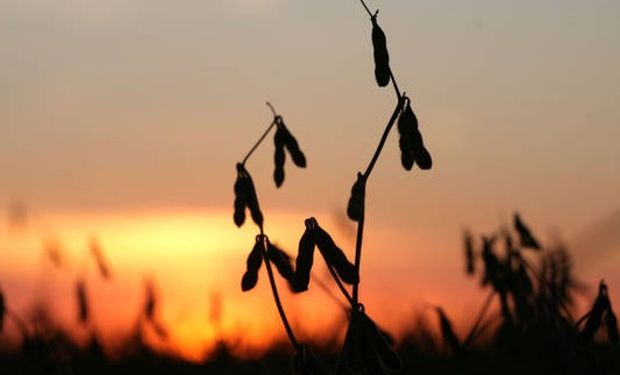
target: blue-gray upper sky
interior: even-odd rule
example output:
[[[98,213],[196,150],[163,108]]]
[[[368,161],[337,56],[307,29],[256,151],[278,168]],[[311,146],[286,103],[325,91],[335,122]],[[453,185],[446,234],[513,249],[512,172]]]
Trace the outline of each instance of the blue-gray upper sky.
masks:
[[[250,165],[267,207],[333,210],[344,206],[355,172],[365,166],[394,104],[393,92],[374,85],[369,19],[357,1],[299,0],[135,1],[2,1],[0,7],[0,198],[19,199],[36,208],[70,209],[199,206],[230,207],[234,166],[271,119],[263,101],[271,100],[283,115],[309,157],[308,171],[291,171],[285,187],[277,193],[271,182],[273,150],[269,140]],[[518,207],[546,223],[572,228],[620,207],[619,137],[620,99],[620,3],[616,1],[369,1],[370,8],[380,7],[379,21],[387,34],[392,65],[402,89],[412,95],[426,141],[435,158],[435,169],[429,173],[406,173],[399,167],[396,135],[392,135],[371,187],[371,202],[378,215],[408,217],[413,210],[431,222],[444,223],[446,214],[453,216],[454,225],[500,216]]]

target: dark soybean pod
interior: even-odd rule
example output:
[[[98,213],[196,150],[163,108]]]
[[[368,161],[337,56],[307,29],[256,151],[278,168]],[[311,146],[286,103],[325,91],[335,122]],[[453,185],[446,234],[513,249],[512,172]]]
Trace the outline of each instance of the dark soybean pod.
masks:
[[[238,227],[242,226],[245,220],[245,211],[247,203],[247,189],[244,185],[247,183],[243,174],[243,167],[237,164],[237,178],[234,185],[235,200],[234,201],[234,213],[233,218],[235,223]]]
[[[270,261],[275,265],[277,270],[282,277],[288,281],[291,286],[294,284],[294,272],[291,263],[291,259],[285,252],[274,245],[268,241],[267,246],[267,253]]]
[[[351,189],[351,195],[348,203],[347,210],[347,214],[350,219],[354,221],[358,221],[362,218],[364,211],[365,187],[365,179],[363,175],[359,172],[358,172],[356,181],[353,185]]]
[[[391,75],[389,65],[389,54],[388,54],[386,38],[385,34],[377,22],[376,14],[371,17],[371,21],[373,26],[372,31],[373,52],[375,64],[375,76],[377,84],[381,87],[386,87],[389,83]]]
[[[302,236],[299,241],[298,251],[298,255],[296,259],[295,279],[294,286],[295,291],[300,292],[307,290],[308,288],[310,277],[310,273],[313,263],[313,259],[315,244],[313,223],[312,219],[307,219],[305,222],[306,228]]]
[[[277,187],[281,186],[285,178],[284,167],[285,161],[284,138],[282,131],[280,127],[277,128],[274,138],[275,151],[274,158],[275,169],[274,170],[274,181]]]
[[[282,118],[280,118],[278,126],[279,130],[281,129],[283,137],[284,145],[290,154],[292,158],[295,165],[301,168],[306,168],[306,159],[304,153],[302,152],[296,139],[290,132],[286,126]]]
[[[256,272],[246,271],[242,277],[241,286],[243,293],[252,289],[256,286],[258,279],[258,273]]]
[[[399,147],[401,151],[401,163],[407,171],[411,170],[415,162],[414,147],[413,143],[414,141],[414,134],[417,128],[417,119],[411,108],[409,98],[406,98],[406,104],[398,120],[399,142]]]
[[[253,221],[261,228],[263,224],[263,216],[261,211],[259,205],[256,192],[254,186],[253,182],[250,175],[241,164],[238,164],[238,168],[241,168],[244,177],[245,183],[243,184],[246,202],[246,204],[250,211]]]
[[[353,264],[348,261],[344,253],[334,242],[330,235],[317,224],[316,223],[315,232],[315,242],[327,264],[335,269],[341,280],[348,284],[353,284],[359,281]]]
[[[241,286],[243,292],[253,289],[257,283],[258,279],[258,272],[262,264],[263,260],[263,248],[264,244],[261,236],[257,236],[256,242],[249,255],[246,261],[246,271],[242,277]]]

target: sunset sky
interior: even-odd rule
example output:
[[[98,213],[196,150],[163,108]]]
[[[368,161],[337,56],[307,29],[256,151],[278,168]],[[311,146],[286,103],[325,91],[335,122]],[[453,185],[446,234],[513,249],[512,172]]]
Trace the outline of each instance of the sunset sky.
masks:
[[[242,336],[240,346],[259,347],[262,341],[283,335],[263,272],[256,291],[242,294],[238,286],[256,230],[251,224],[237,229],[232,220],[234,168],[272,119],[264,101],[271,101],[297,138],[308,160],[308,169],[298,170],[288,161],[285,185],[277,190],[273,182],[273,144],[271,136],[248,163],[266,219],[266,233],[293,254],[306,217],[315,216],[352,258],[354,225],[345,218],[346,201],[357,171],[365,168],[396,102],[391,88],[379,89],[374,81],[370,21],[358,1],[249,0],[173,1],[156,0],[66,1],[3,0],[0,4],[0,204],[7,208],[0,222],[0,285],[14,309],[25,313],[36,303],[47,303],[59,319],[77,331],[72,288],[76,277],[84,276],[92,289],[97,326],[109,336],[130,328],[140,307],[144,277],[154,278],[161,293],[162,320],[171,328],[170,342],[157,345],[190,358],[199,358],[219,334]],[[545,244],[560,238],[572,248],[579,276],[590,286],[605,276],[616,299],[620,299],[620,222],[620,30],[618,1],[491,1],[368,1],[370,9],[380,8],[379,21],[387,35],[391,66],[402,90],[412,97],[425,141],[434,158],[433,170],[405,172],[400,165],[397,132],[392,133],[369,183],[361,294],[368,307],[384,325],[398,331],[428,304],[442,304],[458,323],[468,324],[484,297],[476,280],[464,278],[461,242],[464,228],[483,234],[509,222],[517,209]],[[344,314],[315,284],[307,295],[287,296],[285,304],[304,338],[341,325]],[[108,283],[99,279],[87,249],[89,237],[98,236],[115,274]],[[64,263],[57,269],[44,258],[43,243],[60,243]],[[223,308],[222,328],[208,319],[213,296],[220,296]],[[25,208],[28,216],[24,226],[12,226],[10,217],[16,206]],[[316,274],[330,285],[323,269]]]

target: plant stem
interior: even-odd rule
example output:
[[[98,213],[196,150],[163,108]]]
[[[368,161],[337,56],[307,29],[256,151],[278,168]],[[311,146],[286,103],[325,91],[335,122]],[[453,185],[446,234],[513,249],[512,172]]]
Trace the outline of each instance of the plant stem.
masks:
[[[315,284],[319,286],[319,288],[325,292],[325,294],[329,296],[336,303],[346,310],[348,307],[348,305],[342,302],[336,294],[329,288],[325,282],[318,277],[314,275],[312,275],[312,279]]]
[[[267,100],[266,104],[269,108],[273,114],[273,119],[271,123],[255,144],[244,158],[241,164],[244,165],[252,154],[262,142],[273,127],[277,124],[278,118],[277,112],[275,110],[274,106],[268,101]]]
[[[301,350],[301,346],[297,340],[292,329],[285,312],[280,299],[271,264],[264,242],[266,238],[263,234],[263,231],[261,227],[261,236],[263,236],[263,246],[262,250],[265,263],[272,291],[273,296],[281,319],[290,342],[296,351],[298,352]]]
[[[397,97],[398,99],[399,100],[400,100],[402,96],[395,78],[393,73],[390,68],[390,75],[391,81]]]
[[[353,308],[355,305],[354,300],[345,287],[340,279],[337,275],[332,266],[328,264],[327,267],[329,271],[336,283],[338,287],[347,300],[351,305]]]
[[[352,300],[353,307],[357,305],[359,301],[359,279],[364,226],[365,214],[365,209],[366,183],[382,151],[390,131],[399,115],[402,105],[402,96],[388,122],[374,154],[370,162],[363,175],[363,187],[362,185],[364,199],[361,216],[358,222],[356,239],[355,262],[355,270],[358,277],[358,282],[353,285]]]
[[[241,164],[244,165],[252,154],[262,142],[271,130],[276,124],[275,117],[274,118],[274,119],[262,135],[250,150],[244,158]]]
[[[360,0],[361,3],[365,9],[367,11],[368,15],[372,17],[373,15],[369,8],[368,7],[365,3],[364,0]]]
[[[403,102],[403,98],[401,96],[393,113],[388,122],[374,154],[370,162],[363,175],[366,182],[370,175],[382,151],[390,131],[400,112],[402,107]]]
[[[482,322],[484,317],[490,306],[494,296],[494,291],[491,291],[484,302],[478,315],[478,317],[474,325],[466,338],[463,342],[463,347],[465,347],[472,341],[475,336],[476,331],[478,330]]]
[[[24,339],[27,339],[29,335],[27,326],[17,313],[7,307],[6,310],[6,315],[12,319],[14,323],[18,328]]]
[[[359,299],[359,286],[360,280],[359,276],[360,270],[361,256],[363,236],[364,220],[365,212],[365,208],[362,208],[362,213],[359,221],[358,222],[357,232],[356,239],[356,244],[355,261],[354,265],[355,267],[355,271],[358,276],[358,280],[353,286],[352,296],[353,300],[353,307],[357,306]],[[364,184],[364,197],[365,195],[365,182]]]
[[[266,105],[269,107],[273,114],[274,118],[277,117],[277,112],[275,110],[274,106],[268,101],[266,101]]]

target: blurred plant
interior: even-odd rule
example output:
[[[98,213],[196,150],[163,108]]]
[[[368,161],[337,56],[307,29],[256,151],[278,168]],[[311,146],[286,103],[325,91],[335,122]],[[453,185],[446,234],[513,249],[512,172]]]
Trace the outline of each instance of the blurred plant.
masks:
[[[98,237],[92,235],[89,240],[89,248],[99,272],[101,277],[106,280],[110,279],[112,276],[109,264],[108,263],[104,254],[103,248]]]
[[[485,301],[477,319],[463,343],[464,348],[479,336],[483,321],[493,299],[497,296],[500,303],[501,323],[494,335],[499,345],[513,350],[516,344],[529,342],[527,336],[535,333],[545,340],[555,338],[554,345],[567,345],[579,343],[591,343],[596,333],[604,328],[610,342],[617,343],[618,335],[616,317],[611,307],[606,284],[601,280],[598,295],[590,311],[575,323],[570,313],[574,307],[574,294],[584,288],[574,275],[573,268],[569,253],[563,245],[557,245],[545,248],[538,241],[518,213],[514,213],[513,231],[505,228],[486,236],[482,236],[479,251],[475,247],[473,237],[468,231],[465,235],[466,273],[472,276],[478,259],[484,263],[480,285],[491,288],[490,294]],[[499,254],[496,249],[497,239],[503,239],[503,254]],[[537,267],[525,258],[538,257]],[[579,326],[585,321],[583,329],[579,330]],[[527,249],[535,251],[528,254]],[[518,241],[513,238],[516,234]]]
[[[585,321],[584,328],[580,331],[579,340],[583,343],[591,343],[593,340],[595,335],[598,330],[604,328],[607,335],[607,339],[614,344],[618,344],[618,336],[619,336],[616,316],[612,308],[610,300],[608,296],[608,287],[602,279],[599,286],[599,291],[591,309],[578,321],[577,326],[583,321]]]
[[[150,327],[160,339],[168,339],[168,331],[162,323],[158,314],[159,300],[154,281],[152,278],[146,278],[144,283],[145,289],[145,300],[143,306],[142,312],[138,320],[139,322],[140,332],[143,332],[146,327]]]

